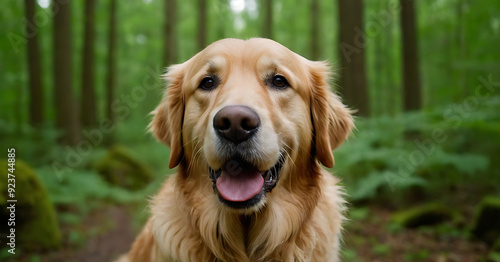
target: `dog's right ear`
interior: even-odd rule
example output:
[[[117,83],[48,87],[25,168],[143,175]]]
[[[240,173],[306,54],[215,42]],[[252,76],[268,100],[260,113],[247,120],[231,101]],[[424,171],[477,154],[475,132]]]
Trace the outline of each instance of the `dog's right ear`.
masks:
[[[167,87],[166,94],[157,108],[152,113],[154,116],[152,121],[149,126],[149,129],[158,140],[170,147],[171,151],[170,153],[169,168],[175,168],[181,161],[184,154],[183,149],[182,128],[183,124],[185,99],[182,88],[184,74],[184,70],[182,64],[180,65],[174,65],[169,67],[165,78],[168,84]]]

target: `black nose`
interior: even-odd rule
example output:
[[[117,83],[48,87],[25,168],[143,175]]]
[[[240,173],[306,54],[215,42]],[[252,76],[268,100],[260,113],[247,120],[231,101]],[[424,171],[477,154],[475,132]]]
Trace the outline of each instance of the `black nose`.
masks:
[[[219,136],[224,138],[237,144],[245,141],[255,134],[258,129],[260,125],[260,119],[256,112],[248,107],[244,106],[234,105],[236,106],[227,106],[221,109],[215,116],[213,120],[213,126],[216,132]]]

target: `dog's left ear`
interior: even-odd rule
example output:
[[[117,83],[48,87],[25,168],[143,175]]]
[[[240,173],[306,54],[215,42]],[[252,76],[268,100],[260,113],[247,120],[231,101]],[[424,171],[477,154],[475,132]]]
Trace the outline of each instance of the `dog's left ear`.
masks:
[[[312,94],[311,99],[311,114],[314,130],[314,145],[317,159],[325,166],[330,168],[334,166],[333,150],[339,146],[349,135],[354,125],[351,111],[341,102],[340,97],[333,93],[328,83],[330,73],[330,69],[326,62],[310,62],[309,68],[311,83]]]
[[[168,72],[165,76],[168,84],[166,94],[160,104],[152,113],[154,116],[152,121],[149,126],[149,129],[158,140],[170,147],[171,151],[170,153],[169,168],[173,168],[178,165],[181,161],[184,153],[183,150],[182,128],[184,115],[184,106],[185,102],[184,95],[182,91],[182,87],[184,72],[182,65],[175,65],[168,68]]]

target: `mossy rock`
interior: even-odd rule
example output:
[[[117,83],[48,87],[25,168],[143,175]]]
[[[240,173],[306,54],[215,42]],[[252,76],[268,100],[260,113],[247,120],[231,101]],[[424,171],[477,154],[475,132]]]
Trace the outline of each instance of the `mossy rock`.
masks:
[[[490,262],[500,262],[500,236],[495,242],[490,249],[489,254],[488,252],[488,257],[487,261]]]
[[[392,215],[391,221],[406,228],[416,228],[422,226],[428,226],[440,224],[446,222],[450,222],[455,223],[460,220],[460,216],[457,212],[446,206],[441,203],[429,203],[406,210],[398,212]]]
[[[500,197],[485,197],[476,208],[474,220],[473,225],[471,232],[473,235],[491,245],[493,245],[497,239],[500,239]]]
[[[492,247],[492,250],[496,252],[500,252],[500,235],[495,242]]]
[[[8,221],[11,217],[11,213],[7,207],[15,203],[15,231],[16,249],[35,251],[53,249],[61,246],[61,233],[58,224],[54,207],[44,186],[35,172],[27,163],[17,159],[14,166],[15,184],[15,194],[14,198],[8,197],[8,184],[7,175],[4,179],[0,179],[0,202],[1,226],[1,232],[10,233],[12,227],[8,226]],[[5,171],[9,168],[7,159],[0,160]],[[13,203],[6,200],[16,199],[18,201]]]
[[[106,156],[96,164],[96,169],[108,183],[128,189],[133,190],[138,190],[143,188],[154,179],[153,175],[151,171],[147,166],[139,160],[133,157],[131,153],[123,146],[115,146],[111,148]]]

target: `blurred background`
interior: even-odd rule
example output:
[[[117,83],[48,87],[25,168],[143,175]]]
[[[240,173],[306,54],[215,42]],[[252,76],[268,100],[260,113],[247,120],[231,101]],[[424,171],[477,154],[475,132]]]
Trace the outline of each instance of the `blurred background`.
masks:
[[[500,261],[500,1],[448,0],[424,1],[398,0],[144,0],[140,1],[92,0],[6,0],[0,11],[0,145],[5,176],[1,181],[0,261],[109,261],[126,251],[148,216],[147,202],[172,170],[168,169],[168,148],[154,140],[146,131],[151,112],[160,101],[165,85],[160,76],[168,65],[183,62],[212,42],[226,37],[247,38],[260,36],[274,39],[310,60],[329,60],[336,75],[331,85],[350,107],[356,109],[356,132],[335,153],[336,165],[332,172],[341,177],[350,203],[342,253],[343,261]],[[8,199],[16,199],[16,255],[9,253],[10,211],[7,207]],[[15,196],[8,193],[7,174],[16,176]]]

